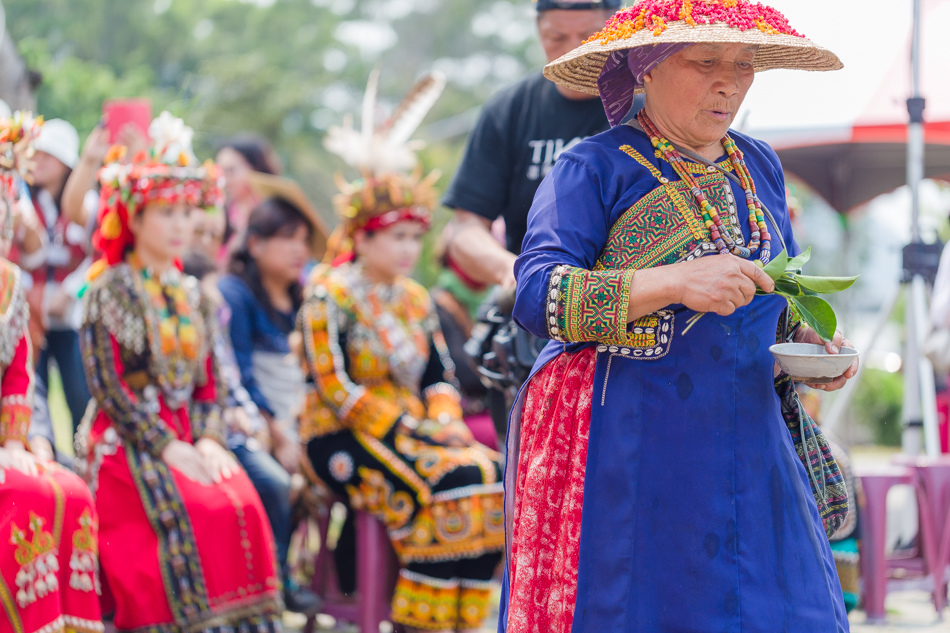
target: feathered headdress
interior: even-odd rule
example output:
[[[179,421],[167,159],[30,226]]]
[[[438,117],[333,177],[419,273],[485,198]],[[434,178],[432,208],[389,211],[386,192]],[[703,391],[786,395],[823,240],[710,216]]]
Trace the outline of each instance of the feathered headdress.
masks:
[[[90,278],[94,278],[106,268],[121,262],[134,241],[129,225],[135,214],[151,202],[162,201],[171,204],[183,203],[195,207],[209,209],[220,207],[223,202],[218,168],[211,161],[199,166],[191,147],[194,131],[166,110],[150,124],[148,131],[152,147],[127,161],[127,147],[115,146],[111,148],[98,175],[101,187],[97,230],[93,237],[93,245],[104,254],[90,269]]]
[[[446,80],[441,73],[431,72],[422,77],[399,104],[388,121],[379,126],[375,125],[378,85],[378,70],[370,75],[362,106],[361,130],[355,130],[351,116],[345,117],[343,125],[330,128],[324,142],[325,147],[361,173],[361,178],[349,183],[338,173],[335,181],[340,192],[334,199],[334,206],[342,222],[329,238],[325,261],[336,264],[353,259],[352,235],[358,229],[379,230],[403,220],[417,221],[429,226],[431,210],[437,203],[437,194],[433,186],[441,174],[436,170],[424,177],[415,154],[424,144],[411,138],[444,89]]]

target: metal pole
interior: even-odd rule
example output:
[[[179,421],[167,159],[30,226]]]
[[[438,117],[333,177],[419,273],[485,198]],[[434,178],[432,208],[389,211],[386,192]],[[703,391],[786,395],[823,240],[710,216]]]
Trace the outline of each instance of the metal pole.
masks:
[[[908,138],[907,181],[911,191],[912,219],[912,242],[920,242],[919,217],[919,186],[923,177],[924,151],[923,117],[924,103],[920,93],[920,38],[921,0],[913,0],[913,19],[911,49],[911,66],[912,94],[907,104],[909,116]]]
[[[908,275],[905,270],[905,281],[910,281],[910,291],[906,307],[906,347],[904,363],[904,399],[902,413],[903,430],[902,441],[904,453],[918,455],[924,443],[929,454],[940,449],[933,445],[936,437],[936,419],[934,386],[929,363],[921,360],[920,348],[923,334],[926,330],[926,285],[922,276],[915,272]],[[920,93],[920,50],[921,0],[913,0],[913,19],[910,63],[911,67],[912,95],[907,101],[909,118],[907,148],[907,181],[911,194],[912,228],[912,242],[918,245],[921,241],[919,222],[920,201],[919,191],[924,169],[924,139],[923,116],[925,102]]]

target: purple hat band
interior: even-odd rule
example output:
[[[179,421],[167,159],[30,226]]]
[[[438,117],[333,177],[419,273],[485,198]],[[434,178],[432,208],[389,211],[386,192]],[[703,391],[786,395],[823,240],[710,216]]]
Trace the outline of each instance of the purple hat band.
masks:
[[[598,87],[608,120],[611,126],[619,125],[632,106],[636,90],[644,85],[644,76],[663,61],[677,52],[691,45],[691,43],[666,43],[613,51],[606,61],[597,82]]]

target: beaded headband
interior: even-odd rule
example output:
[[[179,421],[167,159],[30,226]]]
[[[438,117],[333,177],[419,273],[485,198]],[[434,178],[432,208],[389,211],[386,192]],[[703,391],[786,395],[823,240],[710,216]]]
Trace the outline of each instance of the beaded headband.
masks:
[[[754,61],[755,70],[788,69],[824,71],[841,69],[844,65],[833,52],[815,44],[793,29],[783,15],[773,8],[746,0],[643,0],[618,12],[608,20],[604,28],[579,47],[547,65],[543,72],[547,78],[564,87],[587,94],[599,95],[598,82],[606,63],[612,67],[625,66],[629,49],[667,44],[738,43],[759,46]],[[633,92],[643,92],[643,86],[632,87]]]

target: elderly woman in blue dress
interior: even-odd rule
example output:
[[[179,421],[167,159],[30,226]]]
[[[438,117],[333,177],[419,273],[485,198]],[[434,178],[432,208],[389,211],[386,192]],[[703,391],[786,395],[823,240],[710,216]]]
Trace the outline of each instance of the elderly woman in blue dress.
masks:
[[[778,68],[833,71],[842,65],[835,55],[798,34],[777,10],[740,0],[644,0],[610,18],[604,30],[545,69],[546,76],[567,88],[600,95],[613,127],[564,153],[534,199],[522,254],[515,265],[519,290],[514,315],[523,327],[550,340],[511,415],[506,482],[509,550],[500,627],[510,633],[586,631],[847,631],[848,623],[832,555],[806,471],[783,419],[771,346],[786,328],[785,300],[770,293],[774,284],[760,267],[785,247],[791,256],[798,252],[788,217],[782,167],[771,147],[729,129],[757,71]],[[791,337],[800,342],[821,342],[814,330],[792,323]],[[623,125],[636,92],[646,92],[646,108]],[[857,363],[823,389],[838,389],[857,371]],[[839,331],[826,345],[831,354],[847,343]],[[686,322],[698,312],[707,314],[685,333]]]

